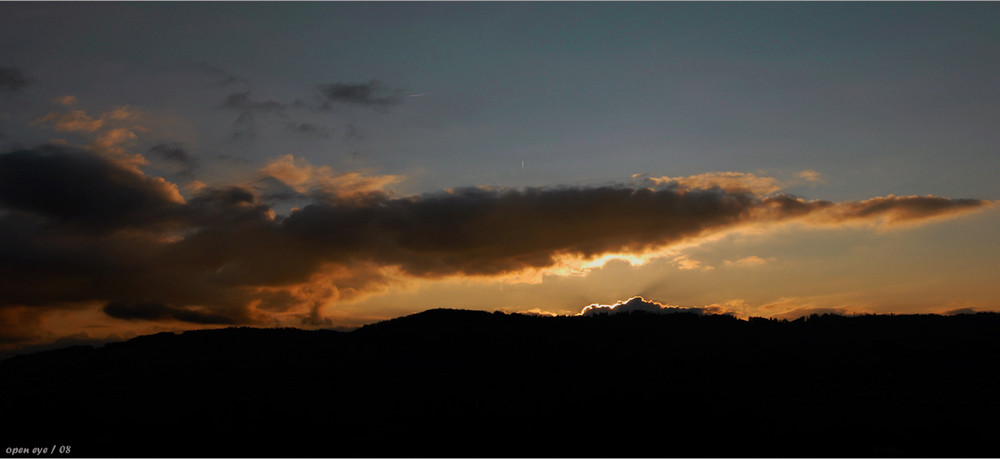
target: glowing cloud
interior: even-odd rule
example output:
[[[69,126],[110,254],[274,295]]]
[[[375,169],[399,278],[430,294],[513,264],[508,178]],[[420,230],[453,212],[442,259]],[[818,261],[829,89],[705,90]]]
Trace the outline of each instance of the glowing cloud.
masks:
[[[640,296],[636,296],[627,300],[608,305],[594,304],[584,307],[578,315],[583,316],[588,316],[604,314],[615,314],[637,312],[664,314],[687,313],[701,315],[709,312],[704,308],[675,306],[647,300]]]
[[[66,106],[70,106],[75,105],[78,101],[77,97],[72,95],[68,95],[64,96],[58,97],[54,100],[55,103]]]
[[[316,192],[328,196],[333,196],[343,198],[369,194],[383,191],[387,185],[400,182],[403,178],[392,175],[374,176],[364,175],[357,172],[337,173],[331,168],[327,166],[314,166],[303,158],[296,158],[290,154],[272,160],[261,169],[262,173],[281,182],[301,194]]]
[[[695,189],[706,190],[716,188],[733,193],[749,193],[760,196],[771,195],[791,186],[798,185],[802,182],[818,182],[822,180],[819,172],[812,170],[804,170],[794,174],[797,179],[787,180],[780,180],[774,177],[762,176],[751,173],[727,171],[721,172],[712,172],[684,177],[654,177],[645,179],[654,186],[675,186],[680,190],[691,190]]]
[[[771,257],[766,259],[755,255],[742,258],[734,261],[732,260],[725,260],[724,263],[726,267],[751,267],[762,266],[766,264],[774,262],[777,258]]]
[[[0,154],[0,272],[17,274],[0,277],[0,309],[29,305],[101,304],[108,316],[126,320],[208,323],[263,324],[274,318],[326,325],[328,308],[414,280],[457,277],[542,282],[547,275],[579,275],[617,259],[636,265],[667,256],[684,269],[708,269],[679,250],[731,231],[793,222],[824,226],[854,223],[913,224],[956,216],[988,207],[989,201],[892,196],[857,202],[808,201],[781,195],[762,197],[750,191],[729,191],[722,189],[631,188],[622,186],[508,189],[467,188],[399,198],[381,191],[397,177],[334,172],[288,155],[268,163],[259,173],[295,191],[310,202],[280,219],[256,189],[246,186],[191,186],[189,199],[182,199],[175,185],[93,151],[51,145]],[[695,308],[671,307],[670,311],[739,311],[742,305],[729,303]],[[624,309],[665,305],[641,300],[629,301]],[[746,257],[729,265],[759,265],[763,257]]]
[[[771,194],[782,189],[777,180],[771,177],[757,176],[751,173],[733,172],[712,172],[686,177],[662,177],[649,179],[655,184],[675,184],[682,189],[703,189],[719,188],[728,192],[748,192],[759,195]]]
[[[58,113],[52,112],[35,120],[35,124],[51,123],[56,131],[63,132],[75,132],[79,131],[86,132],[94,132],[102,128],[107,120],[100,118],[94,119],[88,115],[82,110],[75,110],[65,113]]]
[[[973,199],[951,199],[933,196],[901,196],[889,195],[884,197],[877,197],[862,201],[850,201],[827,206],[809,216],[808,222],[821,225],[836,225],[857,223],[885,227],[892,227],[924,223],[931,220],[948,219],[995,206],[996,202]]]
[[[700,261],[692,259],[687,255],[682,254],[674,258],[673,261],[679,269],[684,270],[694,270],[709,271],[715,268],[711,266],[702,266],[702,263]]]
[[[803,170],[796,174],[796,176],[808,182],[819,182],[823,180],[821,174],[814,170]]]

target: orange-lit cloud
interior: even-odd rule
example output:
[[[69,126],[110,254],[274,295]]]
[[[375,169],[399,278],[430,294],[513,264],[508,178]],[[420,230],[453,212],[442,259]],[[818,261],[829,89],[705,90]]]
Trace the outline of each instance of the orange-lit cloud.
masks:
[[[126,153],[128,149],[133,146],[138,138],[137,133],[148,132],[148,128],[140,124],[141,113],[130,106],[118,106],[96,117],[89,116],[84,110],[73,110],[61,113],[51,112],[35,120],[34,124],[50,124],[57,132],[72,132],[95,135],[88,148],[137,171],[139,167],[149,163],[142,155]],[[68,95],[56,99],[57,103],[67,106],[77,104],[76,96]]]
[[[93,118],[88,115],[82,110],[73,110],[68,112],[62,113],[51,112],[44,116],[37,119],[35,124],[51,123],[56,131],[63,132],[94,132],[104,127],[106,120],[102,118]]]
[[[884,197],[877,197],[862,201],[852,201],[839,203],[825,207],[822,211],[814,213],[806,220],[811,223],[823,225],[836,225],[857,223],[885,227],[892,227],[925,223],[930,220],[953,218],[989,207],[995,206],[996,202],[974,199],[950,199],[933,196],[901,196],[889,195]]]
[[[658,185],[675,184],[682,189],[708,189],[716,187],[729,192],[748,192],[760,195],[770,194],[780,190],[784,187],[779,184],[778,180],[772,177],[760,176],[751,173],[735,172],[712,172],[708,173],[684,177],[661,177],[649,179],[652,183]]]
[[[733,260],[725,260],[724,262],[725,266],[734,267],[752,267],[761,266],[775,261],[777,258],[771,257],[766,259],[755,255]]]
[[[639,312],[661,314],[669,314],[684,313],[700,315],[722,313],[722,311],[715,307],[684,307],[666,304],[646,299],[640,296],[636,296],[610,305],[592,304],[584,307],[578,315],[585,316]]]
[[[261,169],[262,173],[281,182],[301,194],[312,192],[321,193],[325,195],[346,198],[383,191],[386,186],[400,182],[403,178],[393,175],[372,176],[355,172],[337,173],[328,166],[313,166],[304,158],[296,158],[290,153],[270,161]]]
[[[700,306],[679,306],[646,299],[641,296],[635,296],[625,300],[619,301],[611,305],[593,304],[584,307],[577,315],[584,316],[638,312],[661,314],[670,314],[683,313],[701,315],[728,315],[743,318],[748,317],[750,308],[744,300],[740,299],[731,300],[723,303],[716,303]]]
[[[804,170],[795,174],[796,179],[788,180],[782,180],[772,177],[743,172],[723,171],[717,171],[683,177],[650,177],[645,179],[654,186],[675,186],[681,190],[705,190],[716,188],[729,192],[738,193],[749,193],[761,196],[774,194],[791,186],[822,181],[821,174],[814,170]]]
[[[522,276],[535,283],[547,276],[585,273],[615,259],[637,264],[668,256],[678,267],[703,270],[709,268],[679,250],[730,231],[793,222],[825,226],[861,222],[886,225],[912,224],[952,217],[989,206],[989,201],[927,197],[887,197],[855,202],[809,201],[782,195],[762,196],[752,191],[664,187],[632,188],[623,186],[508,189],[469,188],[398,198],[380,190],[396,177],[339,173],[287,156],[269,163],[261,172],[310,201],[288,215],[278,216],[257,189],[246,186],[196,186],[185,201],[175,185],[92,151],[52,146],[0,154],[0,273],[0,308],[30,307],[42,310],[55,303],[101,304],[106,315],[122,320],[228,324],[265,324],[275,318],[307,324],[327,324],[330,308],[412,280],[463,277],[499,279]],[[746,304],[729,302],[699,308],[739,314]],[[750,257],[730,263],[750,266],[767,259]]]
[[[78,101],[77,97],[72,95],[67,95],[65,96],[58,97],[53,101],[61,105],[68,106],[75,105]]]
[[[804,170],[797,173],[796,176],[808,182],[819,182],[823,180],[820,173],[814,170]]]
[[[83,110],[73,110],[61,113],[51,112],[35,120],[35,124],[51,124],[56,131],[63,132],[95,132],[107,126],[110,121],[135,121],[140,114],[135,109],[127,106],[119,106],[95,118],[90,116]],[[60,104],[69,106],[78,102],[75,96],[66,96],[56,99]]]
[[[116,128],[104,132],[96,138],[92,146],[99,151],[105,151],[117,154],[124,154],[127,148],[133,146],[138,137],[132,130],[124,128]]]
[[[696,270],[707,271],[715,268],[711,266],[703,266],[700,260],[691,259],[689,255],[683,254],[674,258],[673,261],[680,270]]]

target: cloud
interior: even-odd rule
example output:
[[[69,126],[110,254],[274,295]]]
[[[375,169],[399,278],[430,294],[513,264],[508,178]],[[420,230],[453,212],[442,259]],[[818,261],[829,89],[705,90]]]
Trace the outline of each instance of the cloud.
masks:
[[[808,182],[819,182],[823,180],[821,174],[814,170],[804,170],[797,173],[796,176]]]
[[[326,109],[339,103],[377,108],[384,108],[400,104],[402,100],[399,95],[400,91],[390,88],[377,79],[373,79],[366,83],[334,83],[317,86],[324,98],[324,104],[320,107]]]
[[[157,320],[172,319],[195,324],[232,324],[236,323],[235,319],[221,315],[185,308],[176,307],[155,301],[147,301],[134,303],[110,302],[102,309],[108,316],[120,319],[133,320]]]
[[[735,260],[725,260],[723,265],[730,267],[752,267],[761,266],[776,261],[776,258],[772,257],[766,259],[755,255]]]
[[[270,112],[280,112],[286,108],[285,104],[273,100],[259,101],[255,101],[250,98],[250,92],[233,93],[227,96],[220,107],[245,111]]]
[[[127,149],[135,144],[138,137],[131,129],[125,128],[116,128],[104,132],[98,136],[90,146],[94,149],[118,155],[125,155]],[[145,159],[137,159],[139,165],[145,164]]]
[[[53,101],[61,105],[68,106],[75,105],[78,101],[78,97],[71,95],[68,95],[55,98]]]
[[[797,297],[782,297],[774,301],[746,311],[750,315],[757,316],[764,315],[771,318],[793,320],[803,317],[826,314],[843,315],[862,314],[871,312],[860,306],[834,306],[818,304],[813,299]]]
[[[160,221],[184,202],[177,188],[162,179],[145,176],[136,171],[125,168],[111,160],[88,151],[50,145],[31,150],[23,150],[0,154],[0,202],[6,208],[39,217],[48,222],[101,232],[137,225],[144,225]]]
[[[237,119],[232,124],[233,131],[232,136],[234,139],[249,138],[257,137],[258,129],[256,118],[252,111],[246,111],[241,113]]]
[[[679,269],[684,270],[694,270],[709,271],[715,268],[711,266],[702,266],[702,263],[699,261],[691,258],[687,255],[683,254],[674,258],[673,261]]]
[[[311,164],[304,158],[297,158],[289,154],[269,161],[261,170],[264,175],[271,178],[292,189],[300,195],[312,194],[318,197],[334,197],[341,199],[381,192],[389,185],[400,182],[403,178],[393,175],[371,176],[356,172],[338,173],[328,166],[315,166]]]
[[[181,61],[190,68],[203,74],[217,79],[208,86],[219,88],[228,87],[239,84],[248,84],[246,79],[236,74],[209,64],[203,61],[196,61],[192,62],[184,60]]]
[[[625,301],[621,301],[611,305],[604,305],[594,304],[584,307],[578,315],[587,316],[640,312],[660,314],[669,314],[686,313],[700,315],[711,313],[704,308],[692,307],[683,307],[668,305],[654,301],[646,300],[640,296],[635,296]]]
[[[889,227],[911,224],[939,218],[948,218],[982,209],[997,204],[990,201],[974,199],[951,199],[933,196],[890,196],[872,198],[867,200],[845,202],[830,206],[811,216],[810,221],[819,224],[840,224],[856,222],[879,225]]]
[[[751,173],[733,172],[712,172],[686,177],[661,177],[648,179],[653,183],[658,185],[669,184],[674,184],[680,189],[705,189],[718,188],[730,192],[747,192],[760,195],[770,194],[782,189],[775,178],[769,177],[757,176]]]
[[[274,114],[283,115],[286,108],[286,104],[271,100],[260,101],[251,99],[249,90],[248,92],[233,93],[228,96],[219,107],[221,108],[232,109],[242,111],[233,124],[233,130],[232,137],[235,139],[256,137],[260,130],[257,118],[257,114]]]
[[[197,161],[197,159],[192,156],[178,143],[174,143],[172,144],[160,144],[150,148],[149,152],[167,160],[181,164],[189,164]]]
[[[184,176],[189,176],[200,167],[200,162],[198,158],[192,155],[179,143],[172,143],[170,144],[159,144],[154,146],[149,149],[150,154],[171,164],[178,168],[176,174]]]
[[[771,195],[789,187],[802,184],[801,182],[814,183],[822,180],[820,173],[813,170],[804,170],[794,174],[797,179],[789,180],[782,180],[772,177],[756,175],[752,173],[725,171],[721,172],[717,171],[683,177],[650,177],[645,180],[655,186],[673,186],[680,190],[703,189],[718,188],[728,192],[744,192],[762,196]]]
[[[311,123],[299,122],[286,122],[286,127],[293,132],[323,138],[327,138],[329,135],[327,130],[321,127]]]
[[[137,133],[147,133],[149,129],[139,124],[141,113],[130,106],[118,106],[96,117],[89,116],[84,110],[73,110],[66,112],[51,112],[35,120],[33,124],[50,124],[58,132],[68,132],[94,134],[93,139],[88,148],[103,154],[107,157],[136,169],[147,162],[141,155],[129,155],[126,150],[135,145],[138,138]],[[77,103],[75,96],[64,96],[55,100],[59,103],[68,106]],[[66,143],[61,138],[58,143]]]
[[[62,113],[51,112],[46,115],[35,120],[35,124],[52,123],[55,130],[61,132],[94,132],[102,128],[107,120],[100,118],[93,118],[88,115],[82,110],[73,110],[73,111]]]
[[[25,75],[21,70],[15,67],[0,67],[0,92],[12,92],[19,91],[29,86],[33,83],[33,80]]]
[[[406,279],[457,276],[498,277],[557,267],[566,256],[588,259],[678,245],[746,225],[765,225],[790,221],[828,225],[835,221],[870,221],[887,218],[915,222],[944,218],[985,207],[988,202],[925,197],[892,197],[858,202],[836,203],[713,189],[633,188],[622,186],[506,189],[465,188],[412,196],[396,196],[383,190],[399,177],[340,172],[289,155],[274,159],[259,174],[309,201],[299,209],[281,217],[264,201],[260,189],[247,185],[196,186],[185,201],[174,184],[92,151],[50,145],[0,154],[0,308],[49,308],[67,304],[103,305],[106,315],[124,320],[262,324],[279,315],[309,323],[324,323],[323,307],[380,291]],[[186,156],[179,146],[166,145],[152,153],[180,161]],[[622,310],[660,304],[637,300]]]
[[[35,124],[51,123],[56,131],[63,132],[95,132],[105,127],[111,121],[135,121],[140,114],[134,109],[127,106],[120,106],[102,114],[96,118],[92,117],[82,110],[73,110],[61,113],[51,112],[35,120]],[[70,105],[77,102],[74,96],[66,96],[58,100],[64,105]]]
[[[225,109],[237,110],[242,113],[233,124],[233,138],[253,138],[260,132],[257,120],[257,116],[267,114],[279,116],[283,119],[281,123],[287,131],[327,139],[329,132],[309,119],[303,117],[303,113],[327,112],[336,104],[343,104],[361,106],[382,110],[402,102],[399,90],[391,89],[380,81],[374,79],[366,83],[338,83],[317,85],[320,95],[320,106],[308,104],[299,99],[289,104],[273,100],[259,100],[252,98],[250,91],[234,92],[228,95],[218,107]],[[355,126],[348,126],[346,134],[348,138],[357,139]]]

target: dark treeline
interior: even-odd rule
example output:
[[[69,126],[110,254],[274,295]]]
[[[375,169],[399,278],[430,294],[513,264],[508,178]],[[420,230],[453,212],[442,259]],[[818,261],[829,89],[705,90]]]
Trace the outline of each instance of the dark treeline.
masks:
[[[0,362],[0,404],[4,416],[3,448],[72,445],[71,456],[274,457],[419,457],[423,456],[502,457],[854,457],[1000,457],[1000,316],[989,313],[949,316],[923,315],[815,316],[790,322],[763,319],[739,320],[725,316],[627,314],[587,317],[546,317],[458,310],[432,310],[347,332],[238,328],[145,336],[99,348],[77,347],[20,356]]]

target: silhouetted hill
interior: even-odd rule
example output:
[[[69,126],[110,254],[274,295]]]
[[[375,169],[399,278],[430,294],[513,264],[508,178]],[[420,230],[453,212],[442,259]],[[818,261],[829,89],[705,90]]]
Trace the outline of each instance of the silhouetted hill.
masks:
[[[725,316],[627,314],[587,317],[550,317],[439,309],[378,323],[350,332],[239,328],[155,334],[97,348],[81,346],[15,357],[0,362],[0,402],[5,420],[3,448],[70,445],[73,456],[286,457],[318,456],[607,457],[827,456],[999,457],[1000,447],[995,439],[1000,422],[1000,315],[815,316],[791,322],[760,319],[744,321]]]

